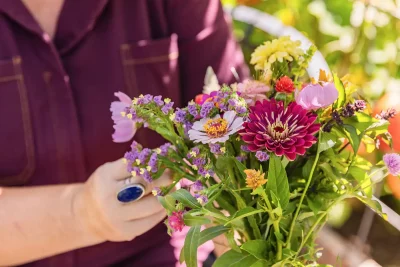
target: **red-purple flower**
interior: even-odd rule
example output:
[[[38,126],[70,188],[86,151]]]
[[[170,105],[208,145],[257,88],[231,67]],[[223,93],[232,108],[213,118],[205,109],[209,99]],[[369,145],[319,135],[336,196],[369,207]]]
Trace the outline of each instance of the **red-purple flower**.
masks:
[[[169,226],[174,232],[179,231],[179,232],[182,231],[183,227],[185,226],[183,218],[183,211],[178,211],[176,212],[172,212],[168,219],[168,224]]]
[[[273,99],[269,101],[265,100],[262,102],[257,102],[255,106],[250,107],[249,120],[243,124],[244,128],[240,133],[243,139],[248,145],[248,149],[253,152],[265,150],[272,152],[279,156],[285,155],[290,160],[294,160],[297,155],[304,155],[307,148],[310,148],[318,139],[313,135],[318,132],[320,128],[320,124],[316,124],[317,115],[303,108],[294,102],[290,103],[286,109],[282,101],[277,102]]]

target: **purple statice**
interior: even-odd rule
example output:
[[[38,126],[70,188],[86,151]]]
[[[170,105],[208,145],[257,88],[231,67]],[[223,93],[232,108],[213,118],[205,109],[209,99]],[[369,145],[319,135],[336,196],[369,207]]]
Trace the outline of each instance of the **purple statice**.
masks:
[[[207,169],[203,167],[199,167],[198,172],[198,174],[204,177],[208,178],[214,176],[215,173],[214,172],[212,169]]]
[[[232,98],[228,100],[228,104],[230,105],[232,109],[235,109],[239,103],[236,99]]]
[[[332,119],[339,125],[343,125],[343,121],[339,113],[340,112],[337,112],[336,110],[332,112]]]
[[[192,116],[197,117],[199,115],[198,110],[198,106],[197,104],[193,102],[194,103],[189,103],[188,107],[188,111]]]
[[[247,112],[247,108],[243,106],[240,106],[240,105],[236,107],[235,110],[239,115],[242,114],[246,113]]]
[[[158,160],[158,156],[157,153],[152,153],[148,162],[148,166],[149,166],[153,169],[157,167]]]
[[[396,153],[390,153],[383,156],[383,160],[390,174],[394,176],[399,176],[400,174],[400,155]]]
[[[356,100],[354,103],[355,111],[358,112],[365,110],[367,106],[366,107],[366,102],[363,100]]]
[[[194,198],[196,198],[196,200],[197,200],[199,204],[203,205],[207,203],[208,201],[208,197],[206,195],[200,194],[194,194]]]
[[[268,153],[261,151],[257,151],[255,155],[257,159],[261,162],[268,161],[270,157],[269,157]]]
[[[217,154],[222,154],[221,147],[219,144],[215,143],[216,144],[210,143],[209,145],[211,153],[215,154],[219,155]]]
[[[162,100],[162,96],[155,96],[153,99],[153,100],[158,106],[162,106],[164,105],[164,101]]]
[[[186,121],[183,126],[184,128],[184,133],[186,137],[188,137],[188,133],[190,129],[191,130],[193,126],[193,123],[192,123],[188,121]]]
[[[245,156],[237,156],[236,158],[239,162],[243,162],[248,158]]]
[[[171,146],[171,143],[167,143],[163,144],[161,147],[160,145],[160,151],[161,149],[160,155],[165,156],[168,154],[168,150]]]
[[[143,98],[143,104],[147,104],[151,102],[153,100],[153,96],[149,94],[146,94]]]
[[[140,174],[140,168],[138,167],[133,167],[129,170],[129,174],[130,172],[132,176],[139,176]]]
[[[186,111],[182,109],[178,108],[177,109],[175,113],[175,122],[182,123],[184,123],[186,119]]]
[[[131,150],[133,151],[126,152],[124,156],[125,159],[129,162],[133,162],[138,158],[139,154],[140,153],[136,150]]]
[[[206,102],[202,105],[200,113],[200,116],[203,118],[207,118],[214,107],[215,107],[213,102]]]
[[[354,116],[355,112],[356,112],[355,105],[349,103],[349,104],[346,105],[343,109],[341,115],[346,118],[348,118]]]
[[[228,106],[223,103],[221,103],[218,105],[220,110],[224,111],[228,111]]]
[[[387,109],[389,110],[383,111],[379,114],[376,115],[376,118],[382,120],[390,120],[388,119],[394,118],[397,113],[397,111],[393,108],[392,108]]]
[[[240,149],[244,152],[250,152],[250,151],[247,145],[241,145]]]
[[[163,196],[162,190],[158,187],[154,187],[152,191],[152,194],[155,196]]]
[[[140,144],[135,141],[133,141],[131,145],[131,149],[133,150],[137,150],[142,146]]]
[[[144,148],[140,153],[138,157],[138,158],[140,162],[140,164],[142,164],[147,161],[147,159],[150,155],[152,151],[148,148]]]
[[[167,115],[168,115],[168,114],[172,108],[174,104],[174,102],[170,102],[166,104],[161,108],[161,109],[164,114]]]
[[[192,190],[197,191],[195,192],[202,191],[204,188],[202,182],[199,180],[197,180],[191,185],[192,189]]]
[[[198,158],[194,158],[193,161],[193,165],[197,166],[199,168],[205,165],[206,163],[206,162],[205,158],[200,157]]]
[[[143,179],[148,183],[151,183],[153,180],[150,174],[147,170],[144,170],[143,174],[141,174]]]
[[[187,157],[188,159],[195,158],[199,155],[200,151],[201,150],[197,147],[195,147],[191,149],[192,150],[188,152]]]

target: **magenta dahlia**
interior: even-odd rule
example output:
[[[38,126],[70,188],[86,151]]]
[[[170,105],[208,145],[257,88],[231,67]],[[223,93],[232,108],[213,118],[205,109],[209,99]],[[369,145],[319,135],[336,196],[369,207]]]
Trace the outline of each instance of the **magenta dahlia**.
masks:
[[[248,143],[248,148],[251,152],[266,150],[274,153],[278,156],[285,155],[289,160],[293,161],[297,155],[304,155],[307,148],[310,148],[318,139],[313,135],[318,132],[320,128],[320,124],[315,123],[317,115],[308,111],[293,101],[285,108],[283,101],[278,102],[274,99],[269,101],[265,100],[262,102],[257,101],[255,106],[250,107],[250,111],[248,121],[243,124],[244,128],[240,133],[244,142]]]

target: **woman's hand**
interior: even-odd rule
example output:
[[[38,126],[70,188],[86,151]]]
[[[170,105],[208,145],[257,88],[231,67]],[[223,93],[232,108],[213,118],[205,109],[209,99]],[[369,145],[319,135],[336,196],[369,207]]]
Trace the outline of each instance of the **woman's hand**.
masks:
[[[159,203],[156,197],[150,194],[153,187],[160,186],[165,186],[170,184],[168,172],[151,184],[146,183],[141,177],[131,177],[130,183],[139,183],[146,186],[145,195],[140,199],[134,202],[128,203],[122,203],[117,200],[117,192],[123,188],[126,180],[130,175],[126,170],[126,165],[120,160],[113,162],[104,164],[96,170],[88,180],[77,193],[74,199],[73,204],[74,213],[84,229],[89,232],[100,241],[129,241],[151,229],[165,218],[166,214],[164,209]]]

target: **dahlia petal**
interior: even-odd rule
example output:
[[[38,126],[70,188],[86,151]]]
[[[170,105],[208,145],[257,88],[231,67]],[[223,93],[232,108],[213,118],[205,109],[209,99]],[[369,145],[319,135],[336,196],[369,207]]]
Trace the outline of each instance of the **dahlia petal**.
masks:
[[[295,152],[300,155],[304,155],[306,151],[304,147],[303,147],[297,146],[299,147],[295,147]]]
[[[255,152],[261,149],[260,148],[260,147],[257,146],[252,144],[250,144],[247,146],[248,148],[251,152]]]
[[[293,161],[296,159],[296,153],[285,153],[285,157],[286,156],[288,160]]]
[[[248,142],[253,142],[254,140],[254,136],[247,135],[243,135],[245,136],[242,136],[243,141]]]

